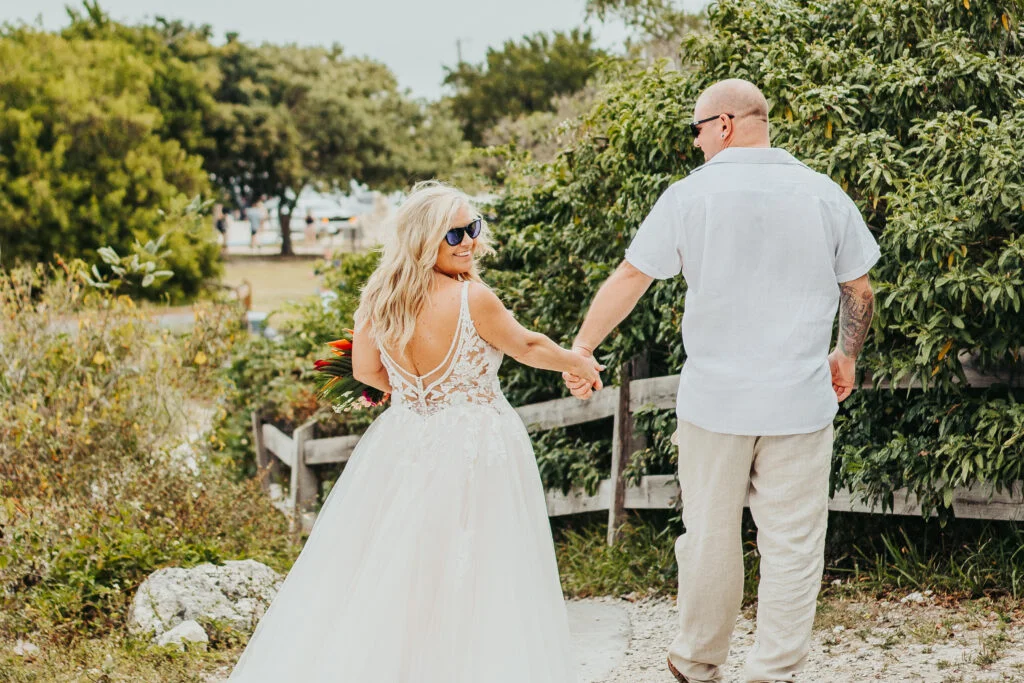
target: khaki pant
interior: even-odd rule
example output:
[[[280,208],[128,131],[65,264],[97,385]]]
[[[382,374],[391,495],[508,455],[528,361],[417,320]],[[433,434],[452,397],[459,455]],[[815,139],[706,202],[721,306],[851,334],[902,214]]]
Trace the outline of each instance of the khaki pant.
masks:
[[[731,636],[742,601],[744,573],[741,527],[744,502],[747,498],[757,529],[757,544],[760,555],[756,642],[749,654],[743,679],[749,683],[767,681],[792,681],[806,660],[823,569],[833,426],[808,434],[754,437],[713,433],[681,420],[678,434],[680,482],[686,533],[677,539],[675,550],[679,568],[679,594],[680,632],[670,647],[669,656],[674,666],[694,683],[720,680],[719,666],[726,661]]]

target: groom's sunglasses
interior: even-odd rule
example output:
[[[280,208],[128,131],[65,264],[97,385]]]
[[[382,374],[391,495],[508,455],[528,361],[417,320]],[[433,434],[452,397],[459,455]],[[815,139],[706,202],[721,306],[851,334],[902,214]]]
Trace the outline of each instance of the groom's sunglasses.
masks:
[[[718,114],[701,120],[689,123],[689,129],[695,139],[699,136],[702,124],[706,123],[719,118],[722,114]],[[730,119],[734,119],[736,115],[730,114],[726,114]]]
[[[472,239],[476,239],[480,234],[482,230],[482,219],[477,218],[467,225],[463,227],[457,227],[449,229],[444,237],[447,244],[454,247],[460,244],[463,240],[466,233]]]

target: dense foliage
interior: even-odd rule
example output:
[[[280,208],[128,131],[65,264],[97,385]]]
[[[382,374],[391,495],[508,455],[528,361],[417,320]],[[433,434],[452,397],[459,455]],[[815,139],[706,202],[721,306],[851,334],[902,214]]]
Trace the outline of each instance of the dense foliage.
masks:
[[[105,244],[126,251],[135,240],[146,241],[170,230],[164,211],[173,205],[180,208],[194,195],[211,191],[200,157],[190,150],[191,138],[155,102],[171,88],[202,88],[200,74],[185,68],[169,79],[164,72],[169,66],[141,55],[122,42],[114,39],[76,39],[20,28],[0,33],[0,58],[6,66],[0,74],[0,260],[4,263],[49,261],[55,253],[94,260],[98,249]],[[218,272],[218,250],[210,227],[198,230],[177,230],[173,239],[177,275],[168,284],[176,297],[195,296],[204,280]]]
[[[542,33],[526,36],[518,41],[508,40],[501,49],[489,48],[483,64],[460,63],[448,70],[444,84],[454,86],[456,93],[450,98],[451,110],[461,123],[465,138],[477,146],[484,141],[484,132],[503,118],[514,118],[534,112],[555,110],[553,98],[559,95],[568,95],[580,91],[598,68],[598,62],[606,54],[596,47],[591,32],[575,29],[569,33],[553,32],[550,36]]]
[[[400,91],[394,75],[381,63],[345,55],[340,47],[250,46],[232,34],[224,45],[214,44],[211,28],[158,19],[147,25],[129,26],[111,20],[95,2],[84,2],[84,10],[71,10],[69,26],[56,34],[25,25],[0,27],[0,57],[6,65],[0,77],[0,263],[10,267],[14,262],[45,263],[55,254],[94,261],[101,245],[125,251],[136,240],[144,242],[167,231],[162,211],[197,197],[221,196],[229,208],[242,208],[262,196],[279,199],[280,222],[286,229],[299,194],[307,186],[348,188],[351,179],[389,189],[449,172],[464,145],[459,127],[445,105],[421,102]],[[174,276],[157,295],[170,293],[175,298],[195,297],[205,282],[219,274],[217,240],[211,225],[173,239]],[[282,230],[282,252],[291,253],[290,231]]]
[[[81,260],[0,271],[0,355],[5,369],[0,376],[0,644],[29,635],[42,645],[73,640],[83,635],[121,633],[133,590],[149,573],[167,564],[183,565],[255,556],[283,569],[293,559],[283,517],[269,514],[255,481],[234,482],[210,461],[208,445],[202,440],[204,416],[222,407],[198,397],[220,394],[217,370],[243,330],[241,312],[235,306],[208,304],[194,308],[196,322],[190,334],[177,336],[160,329],[119,289],[159,276],[146,255],[160,251],[155,243],[140,257],[102,249],[104,265],[87,268]]]
[[[330,48],[265,45],[255,48],[233,39],[217,52],[217,65],[222,78],[216,91],[217,106],[209,132],[216,144],[206,159],[208,169],[237,206],[262,195],[278,198],[284,253],[292,252],[287,227],[299,195],[306,186],[347,188],[352,178],[382,188],[404,187],[412,182],[447,173],[463,144],[458,126],[443,105],[430,105],[411,99],[400,91],[396,79],[387,67],[370,59],[348,57],[339,46]]]
[[[359,292],[378,262],[379,252],[363,254],[340,254],[336,260],[319,264],[317,268],[326,288],[333,296],[323,299],[313,297],[287,306],[270,317],[270,322],[280,334],[273,340],[260,336],[249,337],[237,347],[226,368],[228,408],[216,423],[219,457],[238,478],[255,474],[251,417],[252,411],[261,410],[263,417],[290,433],[294,428],[310,420],[318,421],[318,437],[361,433],[385,407],[336,414],[327,404],[317,400],[314,361],[331,355],[325,343],[339,338],[344,330],[353,328],[353,315],[358,304]]]
[[[761,85],[771,104],[773,142],[839,182],[857,202],[882,246],[883,260],[873,273],[879,309],[861,364],[877,378],[912,379],[924,388],[908,391],[859,392],[849,403],[839,421],[834,486],[853,486],[869,497],[890,503],[893,490],[906,486],[920,497],[925,510],[948,507],[953,488],[982,482],[1003,486],[1024,476],[1024,408],[1005,386],[982,391],[964,385],[963,363],[968,356],[987,371],[1017,372],[1024,326],[1020,297],[1024,281],[1024,142],[1018,132],[1024,125],[1024,55],[1021,2],[977,5],[928,0],[909,3],[881,0],[866,3],[727,0],[711,6],[707,31],[688,36],[683,46],[684,70],[657,65],[622,73],[580,125],[578,139],[549,164],[522,164],[507,176],[507,194],[497,205],[502,243],[489,279],[498,283],[520,319],[566,342],[570,340],[593,293],[622,257],[626,245],[660,192],[703,161],[686,132],[696,97],[708,84],[726,77],[745,77]],[[677,371],[684,357],[678,333],[686,285],[679,279],[657,283],[600,351],[611,368],[641,350],[651,355],[654,375]],[[556,385],[536,371],[507,367],[506,387],[522,402],[551,397]],[[672,460],[666,443],[661,452],[644,455],[656,472]]]

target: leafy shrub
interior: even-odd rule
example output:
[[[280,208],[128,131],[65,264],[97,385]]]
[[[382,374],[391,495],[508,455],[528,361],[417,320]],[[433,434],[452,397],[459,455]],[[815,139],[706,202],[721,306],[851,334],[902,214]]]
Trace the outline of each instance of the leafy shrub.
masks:
[[[271,316],[284,312],[288,314],[280,326],[280,338],[276,340],[253,336],[238,345],[231,357],[225,375],[229,389],[225,410],[219,417],[215,431],[220,459],[231,464],[238,478],[255,475],[254,449],[251,443],[251,412],[263,410],[263,417],[288,432],[311,419],[319,421],[318,436],[328,436],[361,433],[384,408],[383,407],[338,414],[316,400],[312,361],[327,355],[325,343],[338,338],[345,329],[351,329],[361,289],[378,263],[379,253],[342,254],[334,262],[317,264],[316,271],[323,279],[326,290],[335,294],[335,298],[321,299],[314,297],[291,304]]]
[[[123,624],[131,594],[148,573],[167,564],[185,565],[250,555],[283,569],[293,559],[284,518],[270,510],[254,481],[234,483],[206,458],[206,444],[185,435],[201,433],[202,414],[214,408],[200,398],[220,393],[216,368],[227,359],[242,330],[241,312],[234,306],[208,304],[194,307],[196,321],[190,333],[178,336],[159,329],[130,297],[89,284],[114,285],[98,270],[77,261],[51,266],[0,271],[0,353],[6,368],[0,380],[0,629],[0,639],[37,631],[66,642],[85,634],[116,632]],[[132,260],[106,250],[107,267],[118,268]]]
[[[851,486],[873,500],[890,503],[893,490],[906,486],[920,498],[924,514],[935,509],[947,517],[952,487],[973,484],[1005,486],[1020,478],[1024,451],[1024,415],[1020,391],[971,389],[964,385],[963,363],[971,356],[982,369],[1020,374],[1020,340],[1024,338],[1021,292],[1024,287],[1024,139],[1016,133],[1024,124],[1024,36],[1021,29],[1022,5],[883,0],[871,3],[728,0],[711,5],[707,30],[689,35],[683,44],[681,71],[660,64],[623,69],[580,123],[574,140],[550,163],[515,162],[506,177],[506,193],[497,203],[499,250],[487,277],[498,285],[519,319],[566,344],[571,340],[594,293],[622,257],[626,246],[659,194],[703,161],[686,130],[697,95],[714,80],[739,76],[759,83],[769,100],[774,143],[838,181],[856,201],[882,245],[883,260],[874,272],[878,313],[860,365],[877,378],[914,379],[924,391],[863,393],[846,405],[838,425],[834,486]],[[627,320],[600,350],[601,360],[614,369],[638,352],[649,351],[654,376],[677,371],[685,357],[678,335],[686,285],[678,278],[656,283]],[[537,371],[506,364],[503,382],[515,402],[526,403],[565,393]],[[671,455],[665,450],[644,455],[632,475],[666,467]]]
[[[560,489],[564,494],[574,487],[580,488],[591,495],[595,493],[602,480],[606,478],[610,465],[611,439],[587,439],[584,435],[568,433],[564,428],[540,432],[532,435],[532,439],[540,475],[546,489]]]
[[[0,210],[0,255],[4,264],[46,262],[56,253],[93,261],[104,244],[126,253],[134,240],[144,241],[169,232],[176,277],[168,282],[171,298],[195,297],[203,281],[218,273],[218,248],[212,227],[198,223],[179,225],[175,219],[191,196],[210,193],[202,158],[182,148],[187,136],[153,101],[161,90],[179,88],[177,106],[192,105],[210,112],[212,100],[194,92],[203,90],[203,75],[192,66],[177,62],[177,68],[167,72],[167,65],[134,51],[128,44],[112,38],[89,40],[50,34],[25,26],[0,29],[0,59],[9,66],[0,73]]]

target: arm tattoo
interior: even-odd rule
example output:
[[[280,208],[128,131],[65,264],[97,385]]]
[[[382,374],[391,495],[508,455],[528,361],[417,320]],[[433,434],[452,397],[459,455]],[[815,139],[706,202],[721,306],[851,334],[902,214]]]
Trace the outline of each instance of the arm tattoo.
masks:
[[[847,357],[856,358],[862,349],[872,319],[874,306],[874,296],[870,289],[858,292],[856,288],[841,283],[840,288],[841,292],[839,318],[839,348]]]

